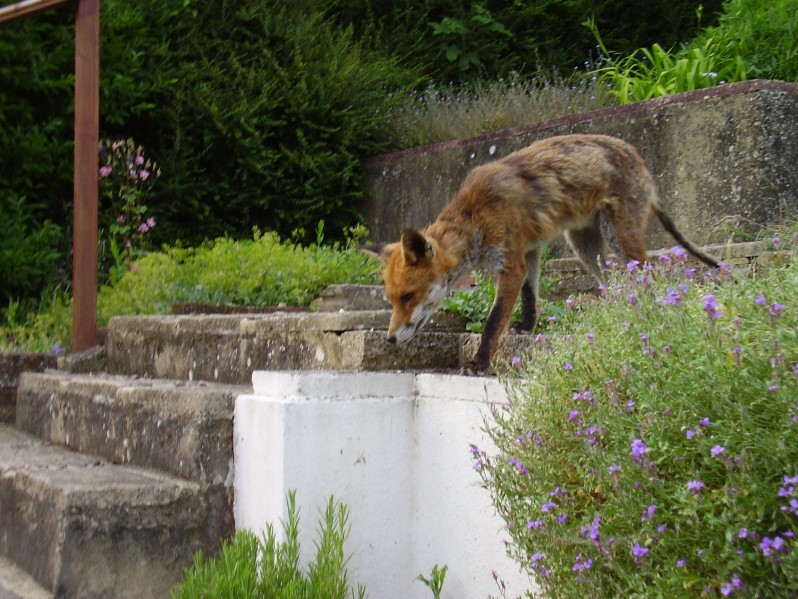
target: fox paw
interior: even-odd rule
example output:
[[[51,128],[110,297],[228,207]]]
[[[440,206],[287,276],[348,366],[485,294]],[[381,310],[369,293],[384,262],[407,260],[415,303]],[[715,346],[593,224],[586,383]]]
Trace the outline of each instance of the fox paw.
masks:
[[[511,324],[507,330],[512,334],[524,335],[528,335],[532,333],[532,327],[528,328],[524,327],[521,322],[517,322]]]
[[[461,369],[460,374],[466,376],[484,376],[487,374],[488,368],[485,366],[480,365],[474,361],[470,361],[464,365]]]

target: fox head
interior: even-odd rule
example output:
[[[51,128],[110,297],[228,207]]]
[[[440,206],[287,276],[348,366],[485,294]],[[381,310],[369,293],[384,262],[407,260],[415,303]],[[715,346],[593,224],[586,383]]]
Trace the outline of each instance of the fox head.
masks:
[[[359,247],[360,250],[377,258],[383,266],[383,277],[385,285],[385,293],[392,306],[392,311],[388,332],[388,342],[401,344],[411,339],[426,323],[449,293],[451,284],[446,276],[456,263],[435,239],[415,230],[409,229],[404,231],[399,242]]]

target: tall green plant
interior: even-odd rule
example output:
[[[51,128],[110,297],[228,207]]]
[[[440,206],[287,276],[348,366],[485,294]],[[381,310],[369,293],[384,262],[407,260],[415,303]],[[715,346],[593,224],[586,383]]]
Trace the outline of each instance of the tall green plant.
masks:
[[[268,524],[261,539],[246,530],[238,531],[232,542],[224,542],[219,559],[209,560],[200,552],[195,556],[193,567],[186,572],[185,581],[172,592],[172,599],[219,599],[223,598],[276,599],[345,599],[349,597],[365,598],[365,587],[361,585],[351,589],[347,568],[348,557],[343,548],[349,532],[347,507],[330,497],[319,524],[319,539],[316,544],[315,560],[305,568],[300,565],[299,518],[295,491],[290,491],[287,496],[288,520],[282,523],[283,535],[278,535],[273,524]]]
[[[752,77],[798,81],[798,19],[794,18],[798,5],[792,0],[726,0],[717,25],[703,29],[695,39],[675,49],[667,50],[660,44],[644,47],[619,58],[614,58],[601,39],[595,20],[590,19],[584,23],[593,33],[603,53],[605,64],[595,71],[604,81],[608,82],[619,101],[624,103],[704,88],[722,83],[738,82]]]

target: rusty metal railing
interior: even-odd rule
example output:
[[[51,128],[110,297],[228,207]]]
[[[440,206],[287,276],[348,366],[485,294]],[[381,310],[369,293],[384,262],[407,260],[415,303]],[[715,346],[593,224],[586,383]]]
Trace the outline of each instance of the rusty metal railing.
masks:
[[[0,25],[47,10],[76,2],[77,8],[75,27],[75,107],[74,136],[73,263],[72,350],[79,351],[91,347],[97,343],[97,297],[98,265],[97,248],[98,226],[98,158],[99,136],[99,57],[100,40],[99,29],[100,0],[25,0],[0,8]]]

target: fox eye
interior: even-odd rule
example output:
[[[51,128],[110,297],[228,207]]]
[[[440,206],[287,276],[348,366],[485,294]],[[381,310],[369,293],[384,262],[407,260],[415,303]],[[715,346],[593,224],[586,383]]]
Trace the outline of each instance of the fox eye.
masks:
[[[406,304],[410,302],[413,298],[414,297],[414,293],[412,292],[411,292],[403,294],[400,298],[400,300],[402,304]]]

